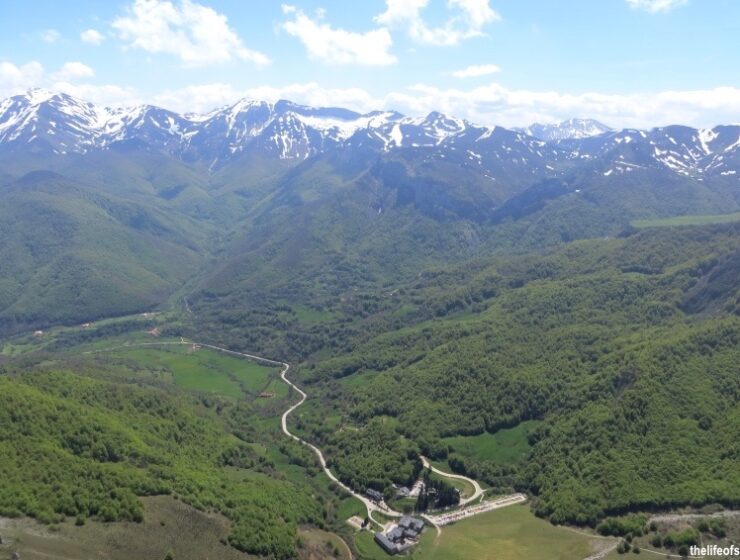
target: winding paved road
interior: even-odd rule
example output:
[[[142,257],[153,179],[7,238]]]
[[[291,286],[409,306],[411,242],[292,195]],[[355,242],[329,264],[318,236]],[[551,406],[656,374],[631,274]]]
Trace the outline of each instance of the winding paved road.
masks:
[[[484,491],[478,482],[475,480],[461,475],[445,472],[438,469],[431,464],[426,457],[420,456],[424,467],[430,469],[431,471],[444,477],[466,481],[474,487],[474,494],[466,498],[460,500],[460,506],[464,506],[476,500],[483,495]]]
[[[400,517],[404,514],[386,507],[384,508],[367,498],[353,491],[336,477],[327,466],[325,458],[323,454],[319,448],[296,435],[290,432],[287,426],[287,421],[290,414],[305,402],[307,396],[305,392],[287,378],[287,373],[291,367],[286,363],[281,363],[283,368],[280,376],[282,380],[297,392],[301,396],[299,401],[286,410],[281,417],[282,431],[291,438],[312,449],[318,458],[323,470],[330,479],[347,492],[362,502],[367,507],[369,517],[373,511],[377,511],[389,517]]]

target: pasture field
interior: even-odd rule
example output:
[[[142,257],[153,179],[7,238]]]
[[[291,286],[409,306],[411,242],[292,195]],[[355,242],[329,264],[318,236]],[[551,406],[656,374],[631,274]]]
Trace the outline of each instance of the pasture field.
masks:
[[[413,512],[415,506],[417,502],[417,498],[402,498],[400,499],[394,499],[389,502],[388,505],[397,511],[406,513],[407,512]]]
[[[169,374],[176,385],[184,390],[216,394],[236,399],[252,399],[265,391],[275,391],[285,395],[284,384],[277,379],[277,368],[265,366],[246,360],[227,355],[217,351],[203,348],[194,350],[192,345],[157,346],[114,349],[109,353],[111,357],[146,365],[147,368],[156,368]]]
[[[307,305],[293,305],[292,308],[297,318],[301,323],[308,324],[314,324],[326,322],[332,320],[335,316],[335,312],[318,310]]]
[[[360,388],[369,386],[372,382],[378,376],[380,372],[372,370],[363,370],[348,376],[340,378],[339,381],[342,385],[350,389]]]
[[[358,516],[364,519],[367,514],[366,508],[362,502],[356,498],[352,497],[348,497],[340,502],[337,512],[337,516],[341,521],[345,521],[353,516]]]
[[[363,560],[386,560],[392,557],[386,553],[374,540],[374,536],[373,532],[367,531],[360,531],[355,534],[354,541],[355,548],[359,556]]]

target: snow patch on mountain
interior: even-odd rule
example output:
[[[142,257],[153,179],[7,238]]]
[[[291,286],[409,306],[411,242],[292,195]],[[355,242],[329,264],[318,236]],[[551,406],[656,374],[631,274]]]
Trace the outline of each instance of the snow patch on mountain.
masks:
[[[544,124],[536,123],[525,128],[515,129],[546,142],[569,139],[582,139],[600,135],[611,131],[611,128],[593,119],[585,119],[574,118],[555,124]]]

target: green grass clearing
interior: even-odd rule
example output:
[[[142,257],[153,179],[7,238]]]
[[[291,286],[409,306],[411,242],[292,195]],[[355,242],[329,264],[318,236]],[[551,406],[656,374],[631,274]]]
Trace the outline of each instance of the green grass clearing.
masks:
[[[351,389],[359,388],[369,386],[372,382],[380,373],[380,372],[372,370],[364,370],[342,378],[338,381],[344,386]]]
[[[143,364],[150,368],[154,366],[170,373],[175,384],[185,390],[216,394],[233,398],[255,398],[263,391],[280,391],[285,394],[285,384],[276,378],[277,369],[265,366],[208,349],[195,350],[189,345],[175,345],[166,347],[143,347],[119,349],[110,352],[113,356]]]
[[[530,447],[527,437],[528,433],[537,427],[540,422],[535,420],[523,422],[513,428],[500,430],[493,435],[487,432],[474,436],[459,436],[446,438],[442,440],[449,445],[457,453],[479,460],[493,461],[504,464],[514,464],[524,459],[529,452]]]
[[[416,498],[401,498],[403,499],[392,500],[389,504],[392,508],[398,511],[406,513],[413,513],[417,500]]]
[[[341,560],[352,560],[351,552],[347,544],[336,534],[318,529],[305,529],[298,532],[298,552],[300,560],[326,560],[330,558]]]
[[[335,316],[334,312],[318,310],[306,305],[294,305],[292,308],[296,316],[301,323],[312,324],[320,323],[332,320]]]
[[[472,484],[464,480],[456,478],[446,477],[432,471],[431,478],[434,479],[443,480],[454,487],[460,491],[460,495],[463,499],[473,495],[475,490]]]
[[[337,510],[337,517],[343,522],[353,516],[357,516],[363,519],[367,516],[367,508],[358,498],[350,497],[341,501]]]

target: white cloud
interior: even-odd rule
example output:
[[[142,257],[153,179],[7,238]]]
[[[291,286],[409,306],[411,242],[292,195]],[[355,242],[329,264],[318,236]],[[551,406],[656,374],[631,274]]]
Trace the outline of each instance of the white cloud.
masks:
[[[537,122],[556,122],[572,117],[592,117],[611,126],[645,128],[670,124],[683,124],[703,127],[737,122],[737,116],[740,112],[740,87],[729,86],[700,90],[649,92],[633,94],[581,93],[511,89],[495,82],[471,88],[443,88],[422,84],[377,96],[361,88],[326,88],[314,82],[289,84],[282,86],[263,86],[241,89],[227,83],[203,84],[165,91],[154,95],[145,95],[133,88],[107,84],[69,83],[75,80],[55,80],[68,65],[49,76],[37,61],[18,66],[8,62],[0,62],[0,96],[5,97],[20,93],[32,87],[44,87],[65,92],[95,103],[108,106],[128,106],[146,102],[181,112],[206,112],[246,97],[271,101],[284,99],[315,106],[339,106],[365,112],[377,109],[395,109],[409,115],[423,115],[435,109],[482,125],[522,126]],[[89,72],[77,67],[77,79],[89,77]]]
[[[121,39],[130,42],[130,46],[154,53],[166,53],[179,57],[185,66],[193,67],[239,60],[249,61],[260,67],[270,64],[270,59],[263,53],[246,48],[237,34],[228,24],[227,17],[210,8],[189,0],[182,0],[178,6],[167,0],[136,0],[128,9],[126,15],[115,19],[112,25]]]
[[[447,6],[455,13],[442,26],[432,27],[424,19],[421,12],[428,6],[430,0],[386,0],[386,11],[374,18],[380,24],[396,27],[405,27],[410,37],[415,41],[422,44],[449,46],[456,45],[463,40],[483,35],[483,29],[487,24],[500,20],[500,15],[490,7],[489,0],[447,0]]]
[[[94,29],[87,29],[80,34],[80,39],[84,42],[93,45],[97,46],[101,44],[104,40],[104,36],[98,31]]]
[[[194,85],[172,90],[166,90],[157,94],[151,99],[151,103],[181,113],[205,113],[222,106],[233,103],[246,96],[244,92],[235,88],[230,84],[224,83],[214,83],[210,84]]]
[[[53,29],[46,29],[40,33],[41,40],[47,43],[51,44],[57,42],[61,38],[61,34],[57,30]]]
[[[671,10],[679,6],[686,4],[688,0],[626,0],[630,7],[647,11],[651,13],[666,12]]]
[[[679,124],[702,126],[733,122],[740,113],[740,88],[722,87],[706,90],[678,91],[638,94],[571,93],[550,91],[513,90],[496,83],[467,90],[455,89],[442,89],[422,84],[414,86],[405,91],[388,94],[383,102],[387,106],[394,106],[413,113],[422,114],[436,109],[487,125],[519,126],[535,122],[554,122],[573,117],[591,117],[616,127],[630,127],[647,128],[660,125]]]
[[[198,113],[206,113],[216,108],[231,104],[243,98],[255,99],[275,102],[281,99],[286,99],[299,103],[314,106],[336,106],[350,108],[361,111],[370,111],[382,106],[382,99],[376,98],[361,88],[325,88],[314,82],[290,84],[279,87],[265,85],[244,89],[234,88],[231,84],[221,83],[195,85],[160,93],[150,100],[153,104],[183,113],[193,112]]]
[[[386,11],[375,18],[379,23],[386,24],[394,24],[394,23],[411,21],[419,18],[421,10],[428,6],[429,0],[386,0]]]
[[[480,77],[496,73],[501,70],[498,66],[491,64],[485,65],[471,65],[464,69],[452,72],[452,75],[457,78],[461,78]]]
[[[168,91],[156,96],[150,102],[181,112],[204,112],[246,98],[274,101],[284,99],[315,106],[339,106],[365,112],[377,109],[395,109],[409,115],[424,115],[436,109],[483,125],[522,126],[537,122],[557,122],[572,117],[589,117],[598,119],[611,126],[645,128],[670,124],[685,124],[693,126],[712,126],[716,124],[735,122],[740,111],[740,88],[722,87],[707,90],[675,91],[626,95],[589,92],[576,94],[564,92],[510,89],[496,83],[468,89],[445,89],[423,84],[377,96],[359,88],[326,88],[313,82],[290,84],[282,87],[266,86],[238,89],[228,84],[208,84]]]
[[[94,76],[93,70],[87,66],[78,62],[69,62],[63,65],[59,70],[48,75],[41,64],[35,60],[26,64],[19,66],[9,62],[0,62],[0,100],[15,95],[21,94],[30,89],[38,87],[45,88],[55,91],[60,91],[103,106],[123,106],[141,103],[142,98],[135,89],[113,85],[74,84],[73,81]]]
[[[139,105],[144,103],[144,99],[135,88],[106,84],[101,85],[91,84],[75,84],[63,81],[50,83],[50,89],[68,94],[83,100],[91,102],[102,107],[126,107]]]
[[[93,77],[95,74],[94,70],[90,67],[80,62],[67,62],[56,72],[51,75],[52,80],[67,82],[65,81],[74,81],[83,78]]]
[[[14,95],[41,84],[44,72],[43,67],[39,62],[33,61],[21,66],[17,66],[9,62],[0,62],[0,97],[4,98]]]
[[[332,27],[328,24],[320,21],[323,14],[319,12],[317,19],[313,19],[300,10],[288,5],[282,5],[283,13],[290,18],[282,24],[282,29],[302,42],[311,58],[330,64],[340,65],[351,64],[378,66],[394,64],[398,60],[389,52],[392,45],[392,39],[388,30],[384,28],[375,29],[364,33],[352,32]]]

